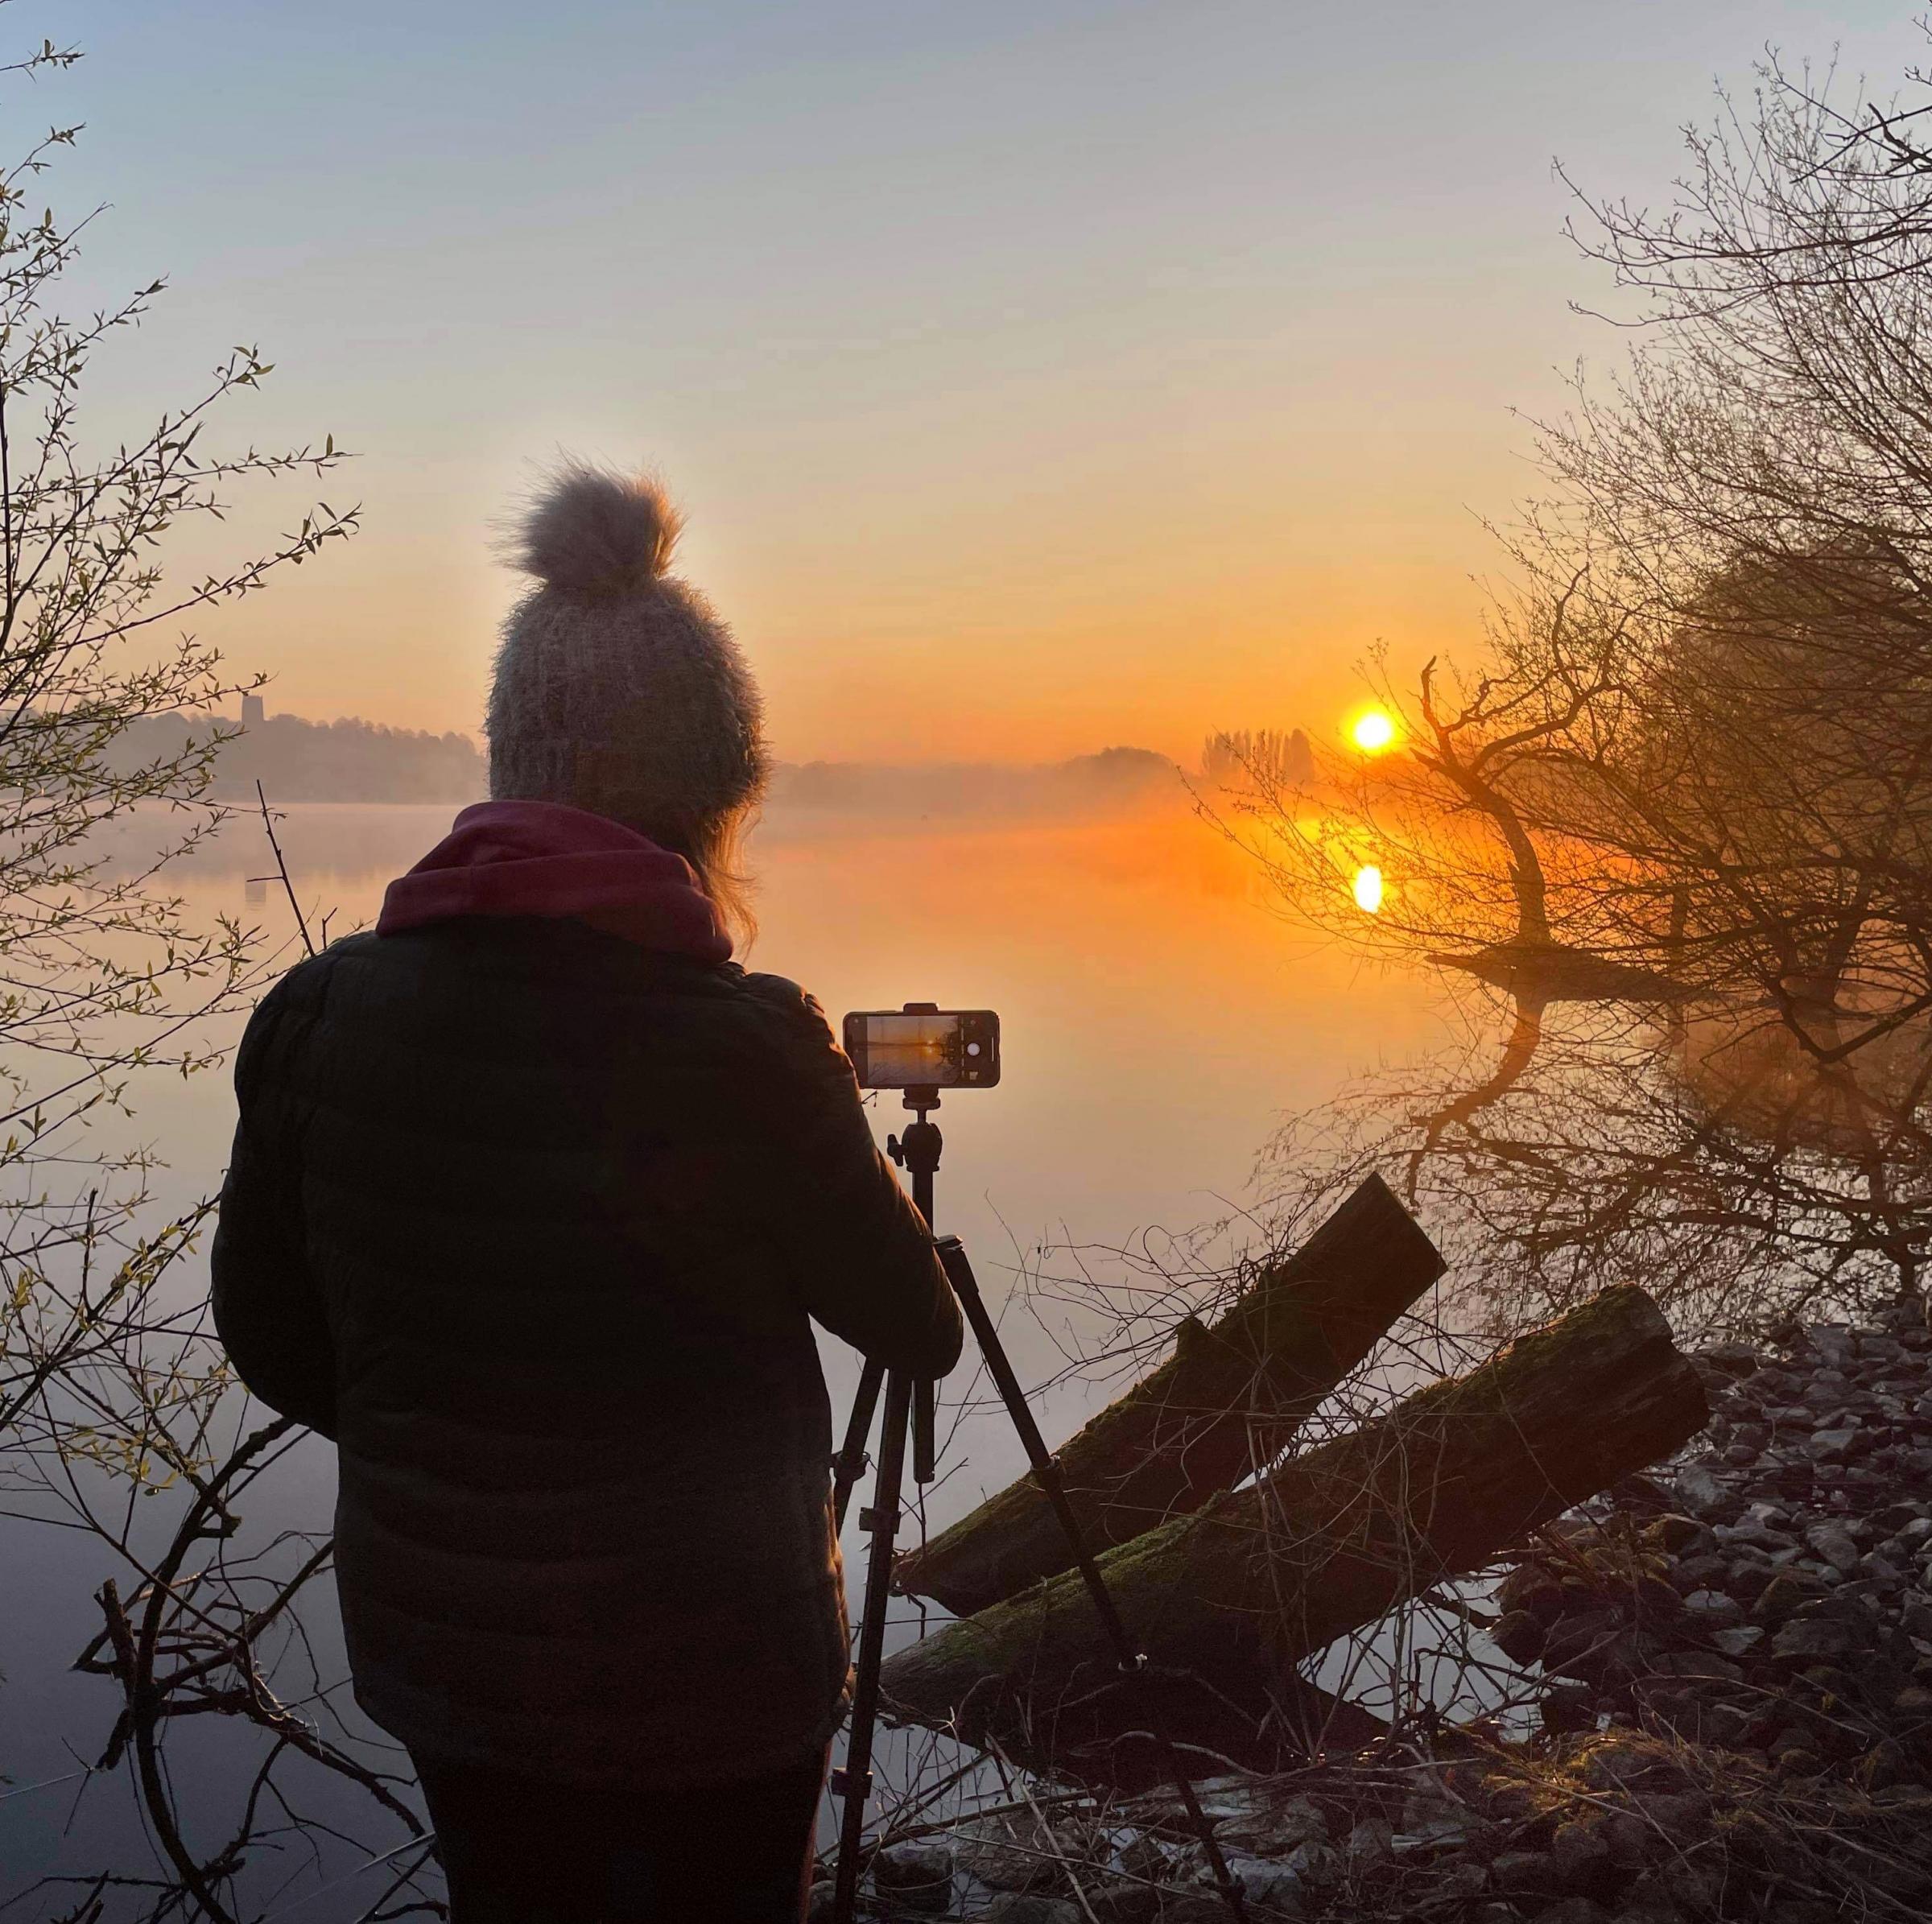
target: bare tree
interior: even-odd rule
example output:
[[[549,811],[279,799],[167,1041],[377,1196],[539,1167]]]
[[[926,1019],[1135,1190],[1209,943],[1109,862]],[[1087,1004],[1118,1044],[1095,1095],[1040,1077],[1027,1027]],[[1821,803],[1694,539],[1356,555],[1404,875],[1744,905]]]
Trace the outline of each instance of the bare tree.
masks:
[[[98,1630],[77,1666],[113,1682],[85,1774],[130,1773],[155,1853],[37,1893],[67,1918],[242,1917],[237,1877],[265,1865],[269,1889],[345,1843],[302,1814],[305,1793],[325,1773],[386,1829],[386,1853],[347,1839],[355,1861],[383,1861],[371,1917],[441,1906],[412,1894],[431,1843],[381,1767],[340,1732],[295,1607],[329,1563],[328,1540],[245,1533],[243,1507],[259,1477],[293,1442],[286,1422],[251,1429],[184,1267],[212,1206],[160,1213],[132,1120],[144,1080],[200,1072],[221,1059],[214,1018],[250,1000],[268,966],[255,931],[193,910],[173,881],[172,866],[219,829],[229,812],[209,793],[216,758],[233,726],[208,720],[247,687],[181,626],[199,611],[241,599],[353,531],[357,512],[320,505],[297,514],[288,533],[212,571],[178,580],[163,566],[167,539],[186,522],[218,519],[243,484],[331,471],[342,460],[332,441],[274,452],[213,447],[215,422],[272,370],[253,348],[224,354],[200,390],[120,436],[82,410],[96,354],[134,328],[163,290],[156,281],[113,308],[74,319],[58,303],[90,221],[39,211],[42,175],[80,130],[56,127],[0,173],[0,1496],[15,1537],[38,1524],[82,1531],[101,1550]],[[256,1749],[249,1786],[233,1809],[213,1808],[166,1763],[171,1732],[208,1715],[232,1720]],[[0,71],[16,81],[68,67],[79,55],[50,43]]]
[[[1932,1212],[1932,172],[1912,143],[1918,108],[1832,105],[1829,89],[1772,64],[1748,113],[1725,100],[1715,128],[1688,134],[1692,169],[1663,214],[1585,200],[1577,232],[1642,303],[1624,365],[1606,387],[1578,379],[1570,411],[1538,430],[1551,489],[1505,537],[1515,576],[1467,673],[1432,662],[1410,690],[1377,681],[1400,734],[1385,757],[1330,753],[1313,782],[1286,785],[1256,766],[1222,818],[1266,865],[1290,912],[1374,956],[1439,970],[1470,1018],[1467,1051],[1364,1086],[1283,1139],[1283,1166],[1398,1156],[1438,1223],[1464,1224],[1492,1292],[1512,1315],[1543,1311],[1617,1278],[1643,1282],[1697,1317],[1736,1322],[1922,1286]]]

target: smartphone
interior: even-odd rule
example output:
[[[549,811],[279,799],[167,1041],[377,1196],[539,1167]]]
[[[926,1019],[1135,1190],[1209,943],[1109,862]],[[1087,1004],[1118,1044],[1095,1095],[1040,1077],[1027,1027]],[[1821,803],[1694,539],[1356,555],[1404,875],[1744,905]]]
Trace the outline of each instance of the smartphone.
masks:
[[[898,1090],[911,1088],[991,1088],[1000,1080],[1000,1026],[994,1011],[927,1009],[849,1012],[844,1018],[844,1043],[862,1088]]]

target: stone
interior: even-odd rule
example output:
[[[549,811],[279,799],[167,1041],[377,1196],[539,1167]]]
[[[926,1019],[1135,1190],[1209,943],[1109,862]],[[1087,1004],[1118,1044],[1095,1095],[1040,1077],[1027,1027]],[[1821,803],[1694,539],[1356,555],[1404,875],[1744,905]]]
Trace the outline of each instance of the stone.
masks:
[[[1613,1607],[1599,1606],[1567,1614],[1549,1630],[1542,1660],[1546,1670],[1554,1673],[1594,1678],[1601,1668],[1609,1645],[1623,1628],[1622,1613]]]
[[[1606,1813],[1599,1830],[1616,1864],[1631,1868],[1640,1865],[1658,1850],[1661,1842],[1653,1827],[1635,1812],[1617,1810]]]
[[[1484,1826],[1481,1817],[1464,1803],[1429,1790],[1418,1790],[1405,1799],[1398,1831],[1393,1841],[1396,1849],[1463,1843]]]
[[[1118,1868],[1124,1875],[1143,1882],[1164,1881],[1173,1874],[1174,1852],[1150,1835],[1143,1832],[1133,1837],[1117,1854]]]
[[[1653,1521],[1644,1530],[1644,1538],[1670,1556],[1682,1556],[1693,1547],[1711,1540],[1709,1528],[1690,1517],[1671,1512]]]
[[[911,1842],[891,1845],[873,1858],[871,1869],[874,1890],[914,1910],[943,1914],[952,1906],[953,1855],[945,1846],[935,1843]]]
[[[1688,1781],[1682,1747],[1629,1727],[1611,1729],[1580,1749],[1572,1766],[1585,1783],[1596,1790],[1628,1790],[1643,1786],[1644,1793],[1678,1788]]]
[[[1319,1889],[1340,1882],[1344,1868],[1341,1853],[1331,1845],[1315,1839],[1298,1845],[1284,1860],[1304,1883]]]
[[[1612,1914],[1587,1896],[1571,1896],[1537,1913],[1538,1924],[1612,1924]]]
[[[1009,1890],[996,1895],[977,1916],[989,1924],[1086,1924],[1080,1907],[1070,1900]]]
[[[997,1890],[1024,1892],[1049,1884],[1062,1873],[1034,1826],[1018,1833],[1004,1821],[995,1819],[968,1827],[960,1834],[956,1844],[956,1861],[979,1881]]]
[[[1711,1813],[1711,1799],[1703,1790],[1690,1789],[1680,1791],[1645,1795],[1642,1800],[1643,1811],[1679,1847],[1702,1833],[1707,1826]]]
[[[1274,1804],[1257,1798],[1249,1811],[1222,1821],[1216,1826],[1217,1835],[1232,1846],[1252,1849],[1258,1855],[1272,1858],[1284,1856],[1296,1845],[1309,1840],[1325,1840],[1327,1834],[1327,1821],[1319,1808],[1307,1797],[1294,1797]]]
[[[1158,1916],[1161,1924],[1232,1924],[1229,1912],[1220,1895],[1178,1893],[1163,1893]]]
[[[1725,1586],[1733,1566],[1733,1556],[1714,1551],[1696,1554],[1676,1560],[1669,1569],[1669,1581],[1679,1593],[1685,1595],[1699,1589]]]
[[[1685,1736],[1695,1736],[1700,1723],[1700,1707],[1695,1691],[1681,1685],[1660,1687],[1646,1680],[1642,1687],[1642,1699],[1653,1720]]]
[[[1342,1848],[1349,1870],[1356,1876],[1381,1864],[1393,1853],[1393,1827],[1384,1819],[1373,1818],[1360,1821],[1352,1828]]]
[[[1597,1720],[1597,1696],[1595,1689],[1586,1682],[1559,1678],[1547,1686],[1540,1703],[1540,1715],[1545,1728],[1554,1733],[1578,1732],[1595,1728]]]
[[[1729,1377],[1740,1378],[1753,1375],[1760,1369],[1761,1360],[1758,1352],[1746,1342],[1730,1340],[1708,1346],[1693,1353],[1693,1360]]]
[[[1860,1432],[1856,1427],[1840,1427],[1834,1430],[1815,1431],[1806,1447],[1814,1460],[1822,1464],[1843,1464],[1852,1455],[1860,1440]]]
[[[1773,1761],[1781,1774],[1788,1777],[1808,1778],[1818,1776],[1825,1769],[1824,1761],[1815,1751],[1796,1736],[1790,1736],[1781,1740],[1779,1747],[1773,1753]]]
[[[1706,1589],[1693,1592],[1684,1598],[1682,1607],[1686,1616],[1699,1628],[1721,1629],[1739,1623],[1743,1616],[1742,1606],[1733,1598],[1721,1591]]]
[[[1730,1499],[1728,1487],[1707,1470],[1690,1466],[1678,1472],[1674,1478],[1677,1489],[1693,1513],[1707,1513],[1726,1507]]]
[[[1829,1586],[1814,1575],[1798,1571],[1785,1571],[1774,1577],[1759,1597],[1752,1613],[1759,1621],[1774,1625],[1782,1623],[1806,1603],[1827,1594]]]
[[[1820,1559],[1843,1574],[1856,1568],[1861,1554],[1851,1534],[1840,1524],[1827,1523],[1812,1526],[1804,1533],[1804,1540]]]
[[[1087,1891],[1087,1902],[1096,1924],[1159,1924],[1162,1914],[1162,1891],[1146,1885],[1121,1881],[1109,1883]]]
[[[1801,1619],[1826,1619],[1847,1623],[1868,1638],[1873,1630],[1875,1618],[1873,1602],[1867,1585],[1847,1582],[1829,1594],[1805,1604],[1796,1614]]]
[[[1737,1665],[1724,1656],[1699,1651],[1671,1651],[1661,1654],[1652,1662],[1651,1675],[1688,1678],[1699,1682],[1736,1683],[1742,1681],[1742,1673]]]
[[[1763,1625],[1740,1625],[1719,1629],[1712,1633],[1711,1641],[1717,1649],[1725,1656],[1734,1660],[1743,1657],[1764,1640],[1767,1633]]]
[[[1673,1882],[1666,1873],[1654,1871],[1644,1873],[1622,1894],[1617,1914],[1620,1924],[1678,1924],[1688,1914],[1688,1908],[1678,1901]]]
[[[816,1881],[810,1886],[803,1914],[807,1924],[824,1924],[833,1917],[836,1884],[832,1879]]]
[[[1783,1625],[1776,1633],[1771,1647],[1772,1655],[1790,1659],[1816,1659],[1847,1656],[1857,1649],[1860,1640],[1852,1625],[1835,1619],[1821,1618],[1794,1619]]]
[[[1619,1600],[1622,1608],[1626,1610],[1633,1602],[1640,1616],[1647,1614],[1654,1620],[1667,1621],[1676,1616],[1682,1608],[1682,1600],[1677,1591],[1661,1577],[1642,1574],[1636,1579],[1629,1600]]]
[[[1490,1632],[1492,1641],[1513,1662],[1524,1666],[1538,1661],[1543,1653],[1546,1638],[1545,1625],[1535,1614],[1525,1608],[1510,1611],[1500,1618]]]
[[[1902,1745],[1888,1737],[1877,1743],[1860,1759],[1855,1773],[1856,1781],[1866,1790],[1878,1791],[1909,1780],[1912,1774],[1911,1764]]]
[[[1239,1855],[1228,1855],[1226,1859],[1230,1873],[1246,1902],[1261,1906],[1271,1918],[1300,1914],[1307,1895],[1301,1880],[1286,1863]]]
[[[1794,1547],[1794,1540],[1789,1531],[1753,1521],[1733,1526],[1717,1526],[1713,1534],[1720,1546],[1732,1553],[1740,1550],[1753,1550],[1769,1554]]]
[[[1491,1872],[1497,1889],[1517,1895],[1554,1892],[1563,1881],[1559,1869],[1547,1854],[1537,1851],[1517,1850],[1501,1853],[1492,1861]]]
[[[1594,1888],[1612,1860],[1612,1848],[1602,1834],[1601,1824],[1575,1820],[1558,1824],[1550,1839],[1549,1856],[1558,1869],[1563,1883],[1570,1889]]]
[[[1932,1689],[1915,1682],[1904,1687],[1896,1695],[1891,1707],[1894,1716],[1913,1725],[1932,1718]]]
[[[1505,1615],[1517,1610],[1527,1611],[1546,1625],[1554,1623],[1565,1612],[1569,1602],[1562,1586],[1538,1566],[1525,1563],[1513,1571],[1497,1587],[1496,1605]]]

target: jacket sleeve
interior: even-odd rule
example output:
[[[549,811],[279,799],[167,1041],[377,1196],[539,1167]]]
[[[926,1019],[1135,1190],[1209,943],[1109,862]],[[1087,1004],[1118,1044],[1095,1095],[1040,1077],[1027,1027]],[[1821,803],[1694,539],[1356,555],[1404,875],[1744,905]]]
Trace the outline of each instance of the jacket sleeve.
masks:
[[[810,1314],[829,1331],[879,1363],[924,1377],[941,1377],[957,1362],[964,1339],[961,1314],[934,1250],[928,1229],[875,1144],[853,1072],[815,1001],[782,978],[759,976],[746,979],[774,1030],[776,1073],[768,1086],[770,1150],[766,1188],[769,1228],[781,1245]]]
[[[287,977],[257,1006],[237,1055],[235,1079],[239,1116],[211,1254],[213,1311],[217,1331],[238,1376],[254,1395],[279,1413],[332,1438],[336,1428],[336,1357],[323,1303],[304,1253],[297,1143],[291,1122],[287,1058],[305,1024],[291,1009],[293,976]]]

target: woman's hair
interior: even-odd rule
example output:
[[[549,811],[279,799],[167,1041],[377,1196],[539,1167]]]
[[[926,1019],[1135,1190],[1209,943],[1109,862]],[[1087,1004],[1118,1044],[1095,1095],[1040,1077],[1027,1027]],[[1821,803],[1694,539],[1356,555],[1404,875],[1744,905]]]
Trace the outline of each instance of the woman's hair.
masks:
[[[658,845],[683,857],[694,871],[699,886],[716,906],[740,954],[748,951],[756,939],[758,924],[752,900],[755,886],[744,867],[745,845],[758,814],[758,799],[754,797],[728,810],[675,814],[657,820],[630,824]]]

